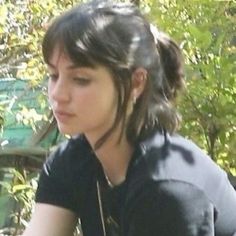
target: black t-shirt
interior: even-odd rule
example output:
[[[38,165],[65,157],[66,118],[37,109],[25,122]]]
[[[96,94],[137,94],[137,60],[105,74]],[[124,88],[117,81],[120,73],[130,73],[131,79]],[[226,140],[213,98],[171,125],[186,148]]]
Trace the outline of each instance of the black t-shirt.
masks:
[[[76,213],[80,219],[84,236],[115,236],[119,235],[127,236],[232,236],[236,231],[236,193],[228,180],[226,173],[221,169],[206,155],[196,145],[180,136],[176,135],[171,136],[164,133],[157,133],[149,139],[137,145],[129,165],[125,182],[113,188],[109,185],[99,162],[84,136],[73,138],[63,143],[48,159],[45,164],[40,177],[36,198],[36,202],[46,203],[66,208]]]

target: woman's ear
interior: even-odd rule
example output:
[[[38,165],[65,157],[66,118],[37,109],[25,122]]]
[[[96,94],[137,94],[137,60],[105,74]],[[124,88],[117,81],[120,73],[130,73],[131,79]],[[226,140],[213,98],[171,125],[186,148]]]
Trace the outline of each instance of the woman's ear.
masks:
[[[147,72],[145,68],[139,67],[133,72],[132,77],[132,87],[131,98],[134,102],[135,104],[136,99],[138,99],[142,93],[146,85],[147,79]]]

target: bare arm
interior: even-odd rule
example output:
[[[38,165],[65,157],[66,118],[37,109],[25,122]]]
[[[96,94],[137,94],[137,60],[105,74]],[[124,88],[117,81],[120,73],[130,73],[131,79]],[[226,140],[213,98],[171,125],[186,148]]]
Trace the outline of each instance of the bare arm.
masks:
[[[76,216],[72,211],[59,207],[47,204],[37,203],[31,220],[26,230],[23,234],[22,236],[72,236],[76,226],[77,221],[77,217]]]

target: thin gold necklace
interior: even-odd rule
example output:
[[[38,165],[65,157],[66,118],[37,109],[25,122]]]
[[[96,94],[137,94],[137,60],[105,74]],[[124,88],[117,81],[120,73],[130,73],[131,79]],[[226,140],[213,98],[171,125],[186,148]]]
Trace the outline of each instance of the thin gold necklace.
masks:
[[[104,175],[107,182],[109,186],[109,187],[113,188],[114,186],[107,175],[106,175],[104,171]]]

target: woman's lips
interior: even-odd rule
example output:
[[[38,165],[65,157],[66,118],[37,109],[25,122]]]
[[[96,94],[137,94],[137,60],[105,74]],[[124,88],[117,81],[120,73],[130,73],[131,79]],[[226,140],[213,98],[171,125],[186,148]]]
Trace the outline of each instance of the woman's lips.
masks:
[[[54,115],[56,118],[58,120],[62,122],[68,121],[70,119],[75,116],[73,113],[63,112],[65,111],[54,111]]]

